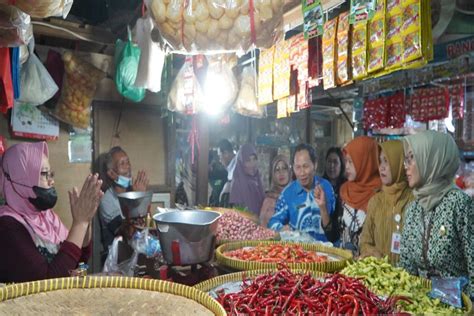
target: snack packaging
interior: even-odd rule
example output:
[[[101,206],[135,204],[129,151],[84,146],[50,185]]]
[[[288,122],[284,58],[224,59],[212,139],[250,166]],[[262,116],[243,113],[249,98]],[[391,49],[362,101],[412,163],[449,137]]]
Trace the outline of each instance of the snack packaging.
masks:
[[[322,47],[323,53],[323,84],[325,89],[336,87],[336,69],[338,60],[336,55],[337,51],[337,43],[336,39],[338,23],[338,17],[328,21],[324,25],[324,30]]]
[[[304,35],[305,39],[310,39],[318,36],[323,33],[323,25],[324,21],[323,8],[320,0],[303,0],[302,6],[304,23],[303,27],[304,29]]]
[[[198,52],[221,51],[246,51],[254,44],[260,48],[269,48],[282,37],[282,31],[278,26],[282,23],[283,9],[283,0],[146,0],[146,4],[153,16],[162,35],[175,51]]]
[[[349,39],[350,29],[349,18],[349,14],[350,13],[346,12],[339,15],[338,21],[337,34],[337,76],[336,80],[338,85],[344,84],[350,81],[352,74],[350,67],[350,52]]]
[[[65,19],[70,11],[73,4],[73,0],[0,0],[0,4],[12,4],[19,9],[32,17],[39,18],[43,18],[55,16],[61,17]]]
[[[290,78],[291,74],[290,55],[290,41],[281,41],[275,45],[274,57],[273,70],[273,99],[276,100],[286,97],[290,95]]]
[[[366,21],[372,18],[377,9],[377,0],[350,0],[350,24],[354,24],[358,22]]]
[[[260,51],[259,63],[258,72],[258,105],[264,105],[273,102],[273,70],[275,46],[272,46],[271,48]]]
[[[352,40],[352,75],[353,79],[361,79],[367,76],[367,22],[360,22],[353,25]]]
[[[242,71],[240,85],[240,89],[236,100],[234,104],[233,110],[238,113],[244,116],[259,118],[263,118],[265,115],[265,106],[259,106],[258,103],[256,93],[256,69],[252,66],[246,66]]]
[[[81,59],[70,52],[64,52],[63,57],[65,71],[65,75],[60,98],[54,113],[57,118],[78,128],[88,128],[90,124],[91,103],[95,93],[98,83],[105,77],[105,73],[100,70],[91,64]]]
[[[373,18],[369,21],[368,28],[368,58],[367,65],[368,73],[372,73],[377,72],[381,70],[385,67],[385,41],[386,43],[385,34],[386,30],[385,7],[385,0],[378,0],[376,10]]]

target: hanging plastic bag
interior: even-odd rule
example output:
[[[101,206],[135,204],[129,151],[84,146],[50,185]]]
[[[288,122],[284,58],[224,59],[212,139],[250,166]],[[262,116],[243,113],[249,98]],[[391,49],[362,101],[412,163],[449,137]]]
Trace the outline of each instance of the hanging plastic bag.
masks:
[[[186,114],[196,114],[203,106],[204,102],[203,93],[200,85],[194,72],[193,61],[193,56],[188,56],[173,83],[168,98],[168,108],[170,111],[174,111]]]
[[[283,17],[283,7],[284,1],[279,0],[147,0],[146,3],[154,18],[162,35],[171,45],[176,50],[198,52],[247,50],[254,44],[258,47],[271,47],[283,34],[281,24]]]
[[[139,102],[143,100],[145,96],[145,89],[134,86],[137,76],[141,51],[139,47],[132,42],[130,29],[128,31],[128,42],[123,42],[122,40],[118,39],[116,43],[115,56],[115,63],[116,67],[115,80],[116,86],[119,93],[128,99],[135,102]]]
[[[114,239],[112,244],[109,248],[108,254],[105,262],[103,272],[106,273],[118,273],[122,275],[132,277],[134,276],[135,268],[137,264],[138,256],[138,252],[135,250],[130,258],[119,263],[118,264],[119,244],[124,239],[120,236]]]
[[[16,7],[4,4],[0,4],[0,47],[15,47],[29,43],[33,36],[33,34],[30,16],[17,8]],[[9,3],[5,0],[0,0],[0,3]]]
[[[60,99],[55,109],[54,114],[57,118],[73,126],[84,129],[89,127],[90,123],[90,115],[91,111],[90,106],[99,82],[104,78],[105,73],[89,63],[82,60],[70,52],[64,52],[63,58],[65,69],[65,77],[63,83]]]
[[[58,87],[50,75],[45,67],[39,59],[34,53],[34,39],[28,44],[29,52],[29,57],[26,63],[21,67],[21,73],[20,88],[22,92],[19,101],[23,103],[27,103],[33,105],[41,105],[54,96],[58,90]]]
[[[144,88],[155,93],[161,91],[161,84],[162,74],[165,58],[165,53],[161,48],[160,44],[152,41],[151,33],[153,29],[154,23],[151,17],[147,15],[147,17],[138,19],[136,25],[136,39],[141,52],[138,71],[136,79],[134,83],[136,87]]]
[[[265,117],[265,107],[258,105],[258,101],[256,91],[256,74],[254,66],[249,66],[242,69],[240,89],[236,102],[234,103],[233,110],[241,115],[259,118]]]
[[[12,4],[18,8],[22,11],[31,16],[37,18],[42,18],[54,16],[58,16],[66,18],[73,4],[73,0],[13,0],[0,0],[0,4]]]

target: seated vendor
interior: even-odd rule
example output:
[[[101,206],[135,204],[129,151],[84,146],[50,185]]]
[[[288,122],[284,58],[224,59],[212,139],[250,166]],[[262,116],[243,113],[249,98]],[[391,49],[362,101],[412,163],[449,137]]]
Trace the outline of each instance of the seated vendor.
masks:
[[[330,215],[334,212],[335,206],[335,196],[331,185],[327,180],[315,175],[317,166],[315,149],[307,144],[301,144],[296,147],[293,168],[294,172],[297,179],[289,184],[282,192],[276,204],[275,213],[268,223],[268,227],[277,231],[288,229],[287,224],[291,229],[308,233],[315,239],[321,241],[327,241],[324,231],[324,227],[328,225],[330,221]]]
[[[57,194],[55,188],[54,173],[51,169],[48,157],[48,148],[45,142],[15,144],[6,151],[0,165],[0,182],[4,195],[6,204],[0,208],[0,283],[22,282],[69,276],[71,270],[75,270],[80,262],[87,262],[91,252],[91,222],[96,212],[100,200],[103,194],[100,189],[102,181],[98,179],[98,175],[89,175],[86,179],[80,192],[75,188],[69,192],[69,199],[71,208],[72,224],[69,231],[59,217],[53,210],[57,200]]]
[[[149,181],[146,174],[143,170],[139,171],[136,178],[132,181],[132,175],[131,164],[128,155],[122,148],[117,146],[112,148],[107,154],[105,158],[105,170],[110,187],[105,193],[99,205],[99,215],[101,223],[103,248],[107,251],[122,224],[123,218],[118,198],[118,194],[130,191],[146,191]]]

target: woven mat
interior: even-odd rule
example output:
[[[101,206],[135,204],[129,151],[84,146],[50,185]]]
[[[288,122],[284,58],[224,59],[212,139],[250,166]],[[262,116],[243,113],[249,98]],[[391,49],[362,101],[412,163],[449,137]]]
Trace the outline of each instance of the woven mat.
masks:
[[[0,303],[0,315],[151,315],[177,315],[181,316],[188,315],[213,315],[213,313],[195,301],[179,296],[171,294],[135,289],[99,288],[94,289],[79,289],[59,290],[20,297]]]

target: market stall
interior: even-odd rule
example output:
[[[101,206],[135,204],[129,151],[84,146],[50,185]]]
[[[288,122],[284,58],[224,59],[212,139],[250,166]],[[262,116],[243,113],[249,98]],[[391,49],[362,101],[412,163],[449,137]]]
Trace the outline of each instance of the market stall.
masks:
[[[104,192],[124,182],[131,183],[115,193],[119,225],[114,228],[113,244],[102,247],[104,223],[96,217],[86,226],[95,247],[90,269],[85,261],[68,272],[71,277],[7,285],[0,288],[0,313],[23,313],[38,304],[40,314],[54,308],[63,313],[135,313],[162,308],[164,313],[232,315],[311,314],[472,314],[472,299],[465,294],[464,278],[418,278],[380,258],[353,256],[357,249],[342,249],[340,240],[323,241],[288,224],[279,232],[273,230],[259,217],[260,206],[252,210],[246,205],[222,205],[220,193],[216,197],[220,206],[210,205],[212,167],[222,172],[218,181],[231,184],[230,167],[223,165],[220,141],[228,138],[234,159],[238,161],[241,145],[252,144],[251,152],[258,160],[252,184],[262,200],[273,187],[274,157],[284,156],[288,180],[274,198],[276,202],[295,175],[294,152],[297,144],[308,143],[316,149],[314,174],[323,174],[329,147],[345,145],[357,135],[367,135],[381,143],[432,129],[453,136],[464,162],[456,175],[456,185],[472,197],[474,189],[474,35],[462,33],[466,25],[472,27],[472,8],[465,1],[383,0],[322,0],[297,2],[274,0],[197,1],[169,0],[121,1],[109,6],[98,0],[91,11],[87,1],[46,1],[40,6],[34,1],[0,1],[0,112],[0,159],[9,146],[25,141],[48,141],[50,160],[57,166],[58,207],[64,209],[58,215],[69,228],[74,219],[69,212],[68,187],[78,186],[77,176],[100,171]],[[132,184],[138,174],[121,175],[111,165],[109,149],[118,146],[127,147],[135,169],[148,169],[150,182],[144,190],[135,190]],[[326,233],[321,215],[304,219],[322,232]],[[443,237],[451,227],[443,223],[439,232]],[[41,171],[51,183],[55,173]],[[0,206],[9,203],[0,191]],[[89,301],[101,297],[102,303]]]

